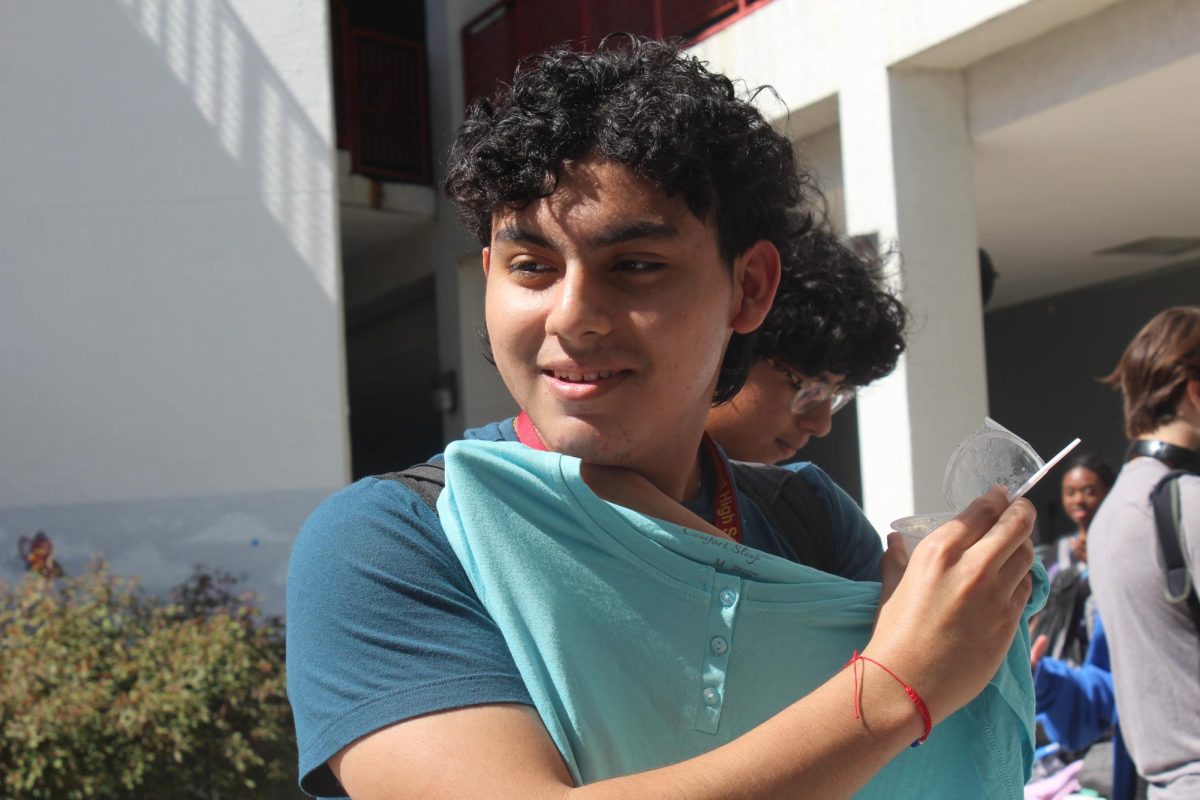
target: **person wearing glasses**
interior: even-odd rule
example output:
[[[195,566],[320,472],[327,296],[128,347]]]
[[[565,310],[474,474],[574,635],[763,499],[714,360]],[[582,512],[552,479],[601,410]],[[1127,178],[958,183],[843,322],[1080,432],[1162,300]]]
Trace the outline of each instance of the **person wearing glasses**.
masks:
[[[902,303],[882,286],[879,256],[863,247],[854,247],[824,227],[808,233],[797,264],[784,269],[772,308],[757,334],[753,350],[753,362],[743,389],[730,401],[711,408],[706,429],[733,460],[775,464],[791,461],[812,437],[823,437],[831,431],[832,416],[852,402],[857,389],[892,372],[904,348],[907,313]],[[822,471],[813,468],[824,481],[831,483]]]

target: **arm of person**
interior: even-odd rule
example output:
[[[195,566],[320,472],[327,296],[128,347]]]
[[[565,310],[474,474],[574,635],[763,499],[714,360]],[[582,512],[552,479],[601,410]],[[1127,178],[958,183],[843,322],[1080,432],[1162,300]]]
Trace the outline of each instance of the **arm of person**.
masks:
[[[532,800],[564,798],[676,798],[692,800],[741,797],[752,798],[794,797],[800,785],[808,796],[847,797],[923,732],[923,723],[903,691],[886,676],[863,680],[863,720],[854,720],[850,702],[855,685],[848,669],[812,693],[733,742],[685,762],[576,788],[535,710],[521,705],[487,705],[438,713],[400,723],[361,739],[334,757],[329,764],[352,798],[528,798]]]
[[[1111,672],[1107,667],[1108,662],[1106,638],[1102,624],[1098,622],[1084,663],[1077,669],[1058,659],[1044,658],[1035,666],[1034,679],[1037,712],[1044,717],[1043,722],[1048,736],[1070,750],[1078,751],[1092,744],[1112,727],[1116,714],[1116,704]]]
[[[860,673],[861,719],[853,714],[854,675],[845,669],[821,687],[732,742],[684,762],[576,788],[535,711],[523,705],[489,704],[415,717],[368,734],[339,751],[328,763],[345,788],[354,798],[647,798],[766,798],[794,796],[801,787],[807,796],[848,797],[924,731],[924,723],[903,689],[869,662]],[[1025,500],[1009,506],[1002,490],[993,490],[928,538],[910,560],[893,594],[881,609],[875,633],[863,654],[888,667],[918,690],[935,724],[979,694],[1004,658],[1030,594],[1032,508]]]
[[[447,709],[487,703],[533,704],[498,626],[484,608],[441,529],[436,511],[407,487],[395,481],[369,478],[341,490],[316,509],[295,539],[289,566],[287,596],[287,683],[296,729],[301,785],[308,794],[327,797],[345,794],[327,765],[330,757],[363,735],[400,721]]]

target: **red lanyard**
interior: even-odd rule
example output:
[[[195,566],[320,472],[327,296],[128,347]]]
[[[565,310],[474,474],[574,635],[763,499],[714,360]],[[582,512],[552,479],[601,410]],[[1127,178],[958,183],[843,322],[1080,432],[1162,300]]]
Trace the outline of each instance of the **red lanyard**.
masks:
[[[515,431],[520,442],[533,449],[541,451],[548,451],[536,430],[526,412],[522,411],[516,418],[514,424]]]
[[[706,432],[702,440],[702,448],[712,465],[716,480],[716,486],[713,495],[714,508],[712,520],[714,525],[728,535],[736,542],[742,542],[742,531],[740,511],[728,464],[721,455],[714,441]],[[532,449],[543,451],[547,450],[528,415],[523,410],[514,421],[514,427],[519,441]]]
[[[736,542],[742,542],[742,531],[740,511],[736,493],[727,463],[720,453],[715,443],[706,432],[702,439],[702,446],[713,465],[716,481],[713,497],[714,503],[713,524],[727,534]]]

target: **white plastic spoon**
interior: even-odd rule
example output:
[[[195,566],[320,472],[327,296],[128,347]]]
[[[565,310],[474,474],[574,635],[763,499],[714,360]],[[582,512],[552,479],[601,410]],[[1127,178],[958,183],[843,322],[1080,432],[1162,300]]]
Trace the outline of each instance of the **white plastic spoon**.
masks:
[[[1058,462],[1079,444],[1081,440],[1077,437],[1028,479],[1010,498],[1010,502],[1020,498],[1036,485]]]

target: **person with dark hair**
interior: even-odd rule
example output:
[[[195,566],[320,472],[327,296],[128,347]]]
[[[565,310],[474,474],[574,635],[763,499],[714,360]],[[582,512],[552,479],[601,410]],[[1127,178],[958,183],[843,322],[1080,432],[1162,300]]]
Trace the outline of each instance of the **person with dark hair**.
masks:
[[[819,541],[830,550],[872,547],[796,514],[794,531],[754,487],[767,469],[730,462],[703,432],[709,407],[738,393],[749,367],[753,334],[771,306],[781,267],[812,226],[806,178],[793,161],[792,147],[729,82],[671,44],[630,38],[603,42],[593,54],[557,48],[523,66],[495,100],[473,104],[452,149],[446,189],[482,245],[486,320],[494,362],[523,413],[469,433],[430,464],[358,482],[333,496],[310,517],[295,542],[288,577],[288,684],[296,719],[302,787],[313,794],[378,797],[769,797],[926,796],[926,775],[938,774],[952,796],[1011,796],[1031,753],[1022,708],[1029,689],[1027,638],[1021,630],[1033,592],[1032,507],[993,490],[933,534],[905,566],[902,549],[879,553],[856,574],[836,575],[806,565],[790,544]],[[781,504],[795,491],[786,475],[771,486]]]
[[[1126,434],[1131,441],[1127,460],[1090,526],[1087,546],[1090,584],[1108,636],[1116,701],[1124,739],[1139,774],[1147,783],[1150,800],[1200,797],[1200,608],[1196,598],[1200,541],[1200,305],[1167,309],[1154,317],[1133,338],[1107,382],[1119,388],[1123,397]]]
[[[707,430],[732,459],[772,464],[789,460],[813,438],[825,436],[831,429],[833,415],[853,400],[856,390],[892,372],[903,350],[907,313],[901,301],[884,287],[878,255],[865,247],[853,248],[825,227],[815,228],[802,240],[797,264],[785,265],[773,304],[754,341],[752,362],[743,389],[730,401],[711,408]]]
[[[1087,651],[1091,621],[1086,545],[1087,529],[1114,481],[1112,469],[1095,454],[1083,453],[1072,457],[1065,466],[1061,480],[1061,500],[1065,513],[1077,525],[1076,530],[1060,537],[1057,542],[1055,560],[1048,567],[1051,585],[1047,604],[1035,619],[1032,628],[1035,636],[1045,635],[1049,641],[1049,655],[1075,666],[1081,664]]]
[[[495,105],[487,99],[475,101],[452,147],[445,187],[465,227],[487,248],[496,234],[494,210],[507,206],[518,210],[555,194],[565,166],[589,158],[622,165],[634,177],[654,184],[670,197],[680,197],[694,217],[712,225],[719,258],[727,269],[760,240],[771,244],[783,263],[795,263],[813,224],[817,191],[812,177],[797,165],[791,141],[773,129],[752,104],[737,99],[733,84],[726,76],[708,72],[697,60],[676,58],[677,49],[632,41],[638,64],[623,74],[607,56],[584,61],[570,51],[539,60],[539,68],[515,81]],[[712,402],[722,403],[737,394],[749,367],[753,331],[733,332],[721,366]],[[610,36],[602,53],[617,56],[620,36]],[[652,99],[670,99],[651,107]]]
[[[906,309],[897,297],[884,287],[880,257],[874,248],[844,240],[825,224],[818,224],[799,242],[796,263],[784,265],[772,308],[755,336],[751,364],[744,386],[734,398],[710,409],[706,430],[731,459],[775,465],[793,458],[813,437],[824,437],[831,429],[833,416],[852,401],[858,388],[891,373],[905,346]],[[852,539],[865,541],[876,534],[853,499],[818,466],[806,460],[785,466],[811,491],[815,503],[836,530],[857,530]],[[844,574],[873,552],[841,549],[838,570]]]
[[[1086,560],[1086,544],[1087,530],[1101,503],[1115,481],[1115,476],[1111,467],[1095,454],[1085,453],[1072,457],[1065,466],[1060,486],[1062,509],[1076,526],[1075,530],[1059,538],[1056,547],[1056,561],[1048,568],[1052,578],[1058,571]]]

